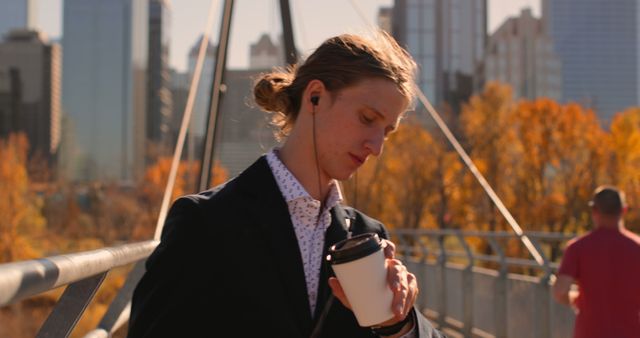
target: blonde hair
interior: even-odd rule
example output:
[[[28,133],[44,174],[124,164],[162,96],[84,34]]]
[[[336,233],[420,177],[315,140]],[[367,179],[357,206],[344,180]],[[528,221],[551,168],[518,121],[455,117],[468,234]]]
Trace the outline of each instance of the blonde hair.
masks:
[[[387,79],[395,83],[402,95],[406,97],[408,102],[412,102],[415,97],[415,79],[416,64],[407,51],[398,45],[396,41],[385,32],[377,32],[374,37],[368,38],[358,35],[346,34],[337,36],[324,41],[304,62],[284,70],[278,70],[261,76],[254,85],[254,100],[264,110],[272,113],[271,121],[278,129],[276,137],[280,138],[288,134],[298,115],[301,104],[301,97],[308,83],[315,79],[322,81],[329,92],[334,94],[343,89],[354,85],[366,78],[380,78]]]

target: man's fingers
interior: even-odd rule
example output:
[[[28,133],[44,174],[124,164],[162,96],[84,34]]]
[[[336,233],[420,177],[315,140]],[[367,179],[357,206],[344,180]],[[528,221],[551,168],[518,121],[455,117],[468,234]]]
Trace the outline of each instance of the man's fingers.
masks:
[[[392,310],[398,320],[404,319],[406,312],[406,308],[413,306],[413,302],[410,296],[413,296],[408,279],[408,272],[405,266],[398,260],[393,259],[388,261],[388,282],[394,294],[392,305]]]
[[[409,294],[408,301],[404,309],[404,316],[406,316],[411,310],[413,306],[416,302],[418,294],[419,294],[419,290],[417,282],[417,279],[414,274],[408,272],[407,277],[409,288]]]
[[[328,281],[330,288],[331,288],[334,295],[346,308],[351,309],[350,303],[349,302],[337,278],[335,277],[330,277]]]
[[[384,239],[383,238],[382,243],[384,250],[385,257],[389,259],[393,259],[395,256],[395,252],[396,248],[394,243],[388,240]]]

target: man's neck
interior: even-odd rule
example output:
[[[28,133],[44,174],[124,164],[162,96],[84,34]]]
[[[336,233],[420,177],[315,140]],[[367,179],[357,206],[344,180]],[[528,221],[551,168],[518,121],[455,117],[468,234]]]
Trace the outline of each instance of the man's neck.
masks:
[[[294,143],[286,142],[278,153],[281,161],[296,178],[309,194],[315,199],[324,202],[329,189],[329,180],[320,176],[320,185],[318,182],[319,169],[316,164],[316,160],[313,151],[304,151]]]
[[[616,230],[620,230],[624,229],[624,220],[618,217],[613,218],[605,217],[601,217],[595,221],[596,225],[597,228],[602,229]]]

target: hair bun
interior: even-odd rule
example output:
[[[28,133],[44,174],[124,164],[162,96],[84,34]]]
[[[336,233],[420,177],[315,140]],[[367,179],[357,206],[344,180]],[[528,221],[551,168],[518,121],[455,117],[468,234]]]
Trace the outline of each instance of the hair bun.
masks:
[[[291,101],[287,92],[287,89],[291,83],[293,75],[281,72],[277,73],[273,73],[265,74],[255,83],[254,92],[255,102],[265,111],[277,113],[285,115],[290,111]]]

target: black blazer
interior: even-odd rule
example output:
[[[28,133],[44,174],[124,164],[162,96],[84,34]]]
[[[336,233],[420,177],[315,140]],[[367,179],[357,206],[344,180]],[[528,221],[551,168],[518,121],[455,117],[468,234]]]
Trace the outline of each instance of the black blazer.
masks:
[[[302,261],[286,202],[282,196],[264,155],[236,178],[223,187],[184,197],[175,201],[168,215],[159,245],[146,262],[146,272],[134,291],[128,337],[309,337],[315,324],[310,313]],[[332,222],[326,233],[325,249],[347,236],[345,217],[352,218],[352,233],[376,232],[383,238],[389,237],[382,224],[352,209],[334,207],[332,211]],[[323,326],[322,337],[373,337],[370,330],[359,326],[352,312],[335,299]],[[314,318],[318,318],[331,292],[326,281],[333,273],[328,263],[322,263],[321,280]],[[440,337],[425,318],[418,316],[420,337]]]

